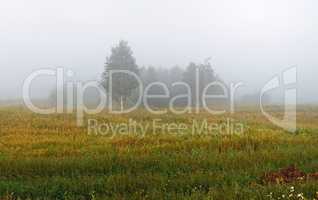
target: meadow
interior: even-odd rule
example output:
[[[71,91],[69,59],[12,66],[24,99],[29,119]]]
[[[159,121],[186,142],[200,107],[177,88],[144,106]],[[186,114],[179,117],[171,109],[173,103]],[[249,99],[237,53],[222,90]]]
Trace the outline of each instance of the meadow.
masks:
[[[181,135],[166,131],[154,132],[149,128],[146,134],[133,134],[125,133],[113,135],[88,134],[87,124],[82,127],[76,125],[75,115],[69,114],[41,115],[33,113],[21,106],[0,107],[0,199],[185,199],[284,199],[286,194],[295,194],[288,199],[302,199],[298,194],[308,199],[315,198],[318,187],[318,180],[302,180],[285,183],[270,183],[262,180],[265,173],[294,165],[305,173],[314,173],[318,171],[318,111],[316,107],[305,106],[300,108],[297,115],[297,133],[290,133],[277,127],[265,119],[261,113],[253,109],[242,109],[234,114],[212,115],[207,113],[178,115],[166,114],[160,117],[164,123],[177,123],[190,124],[194,120],[200,121],[206,120],[210,123],[225,123],[229,117],[236,123],[244,124],[244,132],[240,134],[227,134],[221,130],[207,134],[200,134],[192,133],[186,128]],[[106,112],[93,116],[86,116],[86,120],[90,117],[104,123],[127,123],[131,118],[144,125],[159,117],[140,110],[132,113],[118,116]]]

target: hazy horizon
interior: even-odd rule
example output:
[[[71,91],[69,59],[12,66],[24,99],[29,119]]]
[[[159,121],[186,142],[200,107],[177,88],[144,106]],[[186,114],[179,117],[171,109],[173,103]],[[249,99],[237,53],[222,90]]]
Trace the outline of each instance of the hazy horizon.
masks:
[[[292,66],[298,66],[298,101],[303,102],[318,102],[318,96],[315,92],[315,87],[318,83],[316,78],[318,59],[315,55],[318,49],[318,15],[317,11],[318,2],[311,0],[300,1],[292,0],[275,1],[271,0],[264,1],[246,0],[241,1],[219,0],[211,1],[207,0],[193,1],[162,1],[158,2],[142,0],[130,1],[77,1],[73,0],[67,1],[13,0],[1,3],[0,10],[0,64],[1,68],[0,85],[0,100],[21,98],[23,80],[35,70],[43,68],[53,68],[61,66],[74,71],[76,79],[82,80],[99,79],[104,67],[106,56],[110,55],[110,48],[118,43],[122,39],[127,40],[133,51],[139,67],[150,66],[169,68],[177,65],[183,68],[190,62],[203,62],[207,58],[211,57],[210,61],[217,74],[227,82],[235,82],[242,81],[245,85],[241,91],[254,91],[259,89],[264,83],[283,70]],[[53,78],[49,80],[39,80],[33,89],[34,95],[38,97],[45,97],[50,92]]]

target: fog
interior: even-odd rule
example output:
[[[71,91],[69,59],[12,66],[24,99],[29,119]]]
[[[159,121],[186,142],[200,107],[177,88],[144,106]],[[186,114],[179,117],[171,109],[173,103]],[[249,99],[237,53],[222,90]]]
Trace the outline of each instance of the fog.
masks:
[[[242,81],[245,85],[242,91],[254,91],[259,89],[264,83],[283,70],[292,66],[298,66],[298,98],[300,102],[309,103],[318,102],[317,84],[318,62],[318,2],[314,0],[244,0],[240,1],[230,0],[198,0],[194,1],[180,0],[169,1],[165,0],[158,1],[140,0],[129,1],[117,0],[93,0],[89,1],[71,0],[66,1],[58,0],[53,1],[37,0],[12,0],[1,2],[0,11],[0,99],[21,99],[23,80],[35,70],[43,68],[53,68],[61,66],[74,71],[76,79],[83,80],[99,79],[111,47],[115,45],[122,39],[127,40],[134,52],[138,66],[151,66],[167,68],[177,65],[183,68],[191,61],[201,63],[208,57],[217,74],[226,82],[235,82]],[[52,87],[53,80],[51,76],[50,80],[37,80],[38,84],[34,84],[33,92],[36,97],[44,97],[48,95]]]

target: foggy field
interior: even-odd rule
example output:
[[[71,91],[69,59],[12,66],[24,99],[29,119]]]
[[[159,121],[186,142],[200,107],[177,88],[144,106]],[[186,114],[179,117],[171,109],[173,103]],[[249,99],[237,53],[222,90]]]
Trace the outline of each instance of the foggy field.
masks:
[[[305,173],[315,173],[318,168],[318,139],[317,135],[318,127],[318,109],[308,106],[301,108],[298,112],[298,128],[295,134],[284,131],[271,124],[257,111],[251,108],[236,113],[230,116],[224,115],[218,115],[214,116],[207,113],[178,115],[168,114],[161,116],[162,123],[179,123],[190,124],[193,119],[199,121],[205,119],[210,123],[221,123],[231,116],[231,123],[242,123],[246,129],[243,134],[227,134],[223,132],[210,132],[206,134],[196,134],[187,129],[178,134],[163,131],[155,132],[150,128],[145,135],[140,135],[138,131],[133,134],[126,133],[114,135],[88,135],[87,123],[84,127],[76,126],[75,116],[63,114],[59,115],[43,115],[35,114],[22,107],[0,107],[0,118],[1,122],[0,131],[0,195],[3,199],[28,198],[35,199],[39,198],[52,199],[271,199],[268,195],[272,192],[273,198],[289,194],[292,186],[294,187],[294,196],[301,193],[308,198],[313,199],[316,195],[318,182],[314,179],[298,180],[287,183],[268,183],[262,178],[265,173],[294,165]],[[132,113],[119,116],[103,113],[93,117],[100,122],[117,124],[128,122],[129,117],[143,124],[151,123],[157,117],[141,110]],[[289,199],[301,199],[297,197]]]
[[[138,0],[131,1],[123,0],[12,0],[0,2],[0,200],[176,200],[318,200],[318,40],[318,0],[188,0],[161,1]]]

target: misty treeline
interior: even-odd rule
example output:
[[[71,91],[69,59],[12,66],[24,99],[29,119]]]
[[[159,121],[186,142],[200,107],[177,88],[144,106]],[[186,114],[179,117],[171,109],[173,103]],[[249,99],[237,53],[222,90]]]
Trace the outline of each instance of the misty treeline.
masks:
[[[221,81],[215,74],[210,63],[208,61],[202,64],[197,64],[192,62],[184,69],[177,66],[170,68],[140,67],[137,65],[131,49],[126,41],[120,41],[118,45],[112,48],[110,56],[106,58],[105,70],[102,76],[102,85],[107,92],[111,92],[113,100],[118,103],[126,105],[129,104],[134,104],[140,95],[140,85],[143,85],[143,95],[148,95],[150,98],[144,99],[143,105],[148,104],[154,106],[167,106],[171,101],[174,105],[187,106],[202,105],[202,94],[205,87],[209,84],[217,80]],[[116,70],[127,70],[135,74],[140,78],[140,83],[131,74],[121,73],[112,73]],[[219,89],[215,86],[211,86],[207,92],[215,94]],[[151,97],[149,96],[158,95],[157,97]]]
[[[229,88],[216,74],[212,67],[211,63],[207,60],[202,63],[197,63],[191,62],[185,67],[176,66],[168,68],[158,68],[151,66],[145,67],[141,67],[136,64],[136,60],[133,55],[133,52],[127,41],[120,41],[117,46],[112,47],[110,56],[107,57],[103,74],[101,75],[100,88],[108,94],[108,98],[111,98],[113,104],[126,107],[127,106],[135,105],[139,98],[141,99],[141,105],[147,105],[155,107],[171,106],[201,106],[205,104],[212,105],[216,104],[228,105],[229,99]],[[88,88],[84,94],[84,104],[97,105],[101,98],[98,92],[93,88]],[[204,98],[203,94],[210,95],[223,95],[227,94],[225,98]],[[55,104],[56,100],[56,89],[50,96],[50,101]],[[64,99],[66,102],[66,90],[64,87]],[[76,103],[76,98],[74,98],[74,106]],[[148,98],[144,98],[146,94]],[[76,97],[76,91],[74,93]]]

